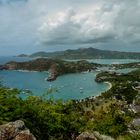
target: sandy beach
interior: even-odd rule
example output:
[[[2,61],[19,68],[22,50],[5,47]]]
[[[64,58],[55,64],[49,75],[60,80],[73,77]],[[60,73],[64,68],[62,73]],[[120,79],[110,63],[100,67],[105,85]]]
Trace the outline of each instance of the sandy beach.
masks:
[[[103,82],[106,83],[109,85],[108,91],[109,90],[112,88],[112,84],[109,82]]]

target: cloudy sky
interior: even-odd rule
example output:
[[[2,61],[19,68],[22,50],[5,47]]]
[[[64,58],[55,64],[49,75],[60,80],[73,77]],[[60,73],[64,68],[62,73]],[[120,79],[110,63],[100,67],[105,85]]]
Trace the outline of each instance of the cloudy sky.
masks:
[[[140,0],[0,0],[0,55],[14,55],[22,53],[30,53],[38,51],[47,51],[64,50],[69,48],[72,49],[83,47],[93,47],[101,49],[111,50],[130,51],[140,51]]]

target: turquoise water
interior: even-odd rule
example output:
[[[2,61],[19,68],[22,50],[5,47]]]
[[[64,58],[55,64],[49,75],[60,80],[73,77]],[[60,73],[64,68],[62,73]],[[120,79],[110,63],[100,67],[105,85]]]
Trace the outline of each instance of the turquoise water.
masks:
[[[46,76],[47,78],[48,73],[46,72],[28,72],[10,71],[0,71],[0,79],[2,79],[2,82],[5,86],[18,88],[21,89],[27,89],[32,91],[34,95],[43,95],[50,87],[53,89],[55,89],[52,94],[49,95],[55,99],[65,99],[63,100],[72,99],[82,99],[91,96],[97,95],[104,91],[108,89],[109,85],[105,83],[96,83],[95,80],[96,72],[88,73],[71,74],[65,75],[58,77],[56,81],[50,82],[44,80]],[[82,90],[82,94],[81,92]]]
[[[140,62],[140,60],[134,59],[96,59],[92,60],[87,60],[90,62],[98,63],[103,64],[122,64],[136,62]]]
[[[4,64],[10,61],[13,61],[22,62],[31,60],[31,58],[25,57],[20,57],[6,56],[0,56],[0,64]]]
[[[86,59],[87,61],[101,64],[121,64],[135,62],[140,62],[140,60],[134,59]],[[32,58],[24,57],[19,57],[5,56],[6,57],[0,56],[0,64],[2,64],[6,63],[10,61],[15,61],[20,62],[32,60]],[[79,61],[77,60],[66,60],[69,61]]]
[[[112,64],[122,64],[136,62],[140,62],[140,60],[138,59],[84,59],[87,60],[89,62],[97,63],[102,64],[107,64],[111,65]],[[79,61],[77,60],[66,60],[69,61]],[[80,60],[80,59],[79,58],[79,60]]]

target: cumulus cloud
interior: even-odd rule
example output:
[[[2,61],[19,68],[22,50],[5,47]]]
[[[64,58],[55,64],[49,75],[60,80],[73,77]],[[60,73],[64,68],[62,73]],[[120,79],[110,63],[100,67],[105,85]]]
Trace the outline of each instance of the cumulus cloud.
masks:
[[[132,43],[138,42],[140,38],[140,10],[139,11],[140,7],[140,1],[138,0],[132,0],[134,1],[127,0],[129,1],[124,1],[121,6],[117,16],[114,21],[114,26],[115,30],[119,31],[118,33],[118,37],[122,38],[125,41]]]
[[[0,50],[5,48],[5,54],[9,48],[10,52],[12,49],[19,50],[29,50],[33,51],[36,49],[44,48],[41,46],[47,46],[46,49],[52,51],[52,48],[61,50],[69,47],[74,46],[73,48],[93,46],[99,47],[104,46],[104,49],[113,48],[118,49],[121,43],[128,49],[128,44],[132,48],[139,48],[140,40],[140,4],[140,0],[60,0],[62,1],[56,0],[0,0]],[[2,54],[4,51],[0,51]]]
[[[114,32],[111,25],[104,22],[107,22],[104,20],[102,21],[96,17],[96,14],[89,13],[85,14],[78,13],[71,9],[66,10],[68,11],[61,12],[55,15],[55,19],[54,17],[49,18],[46,22],[45,21],[39,29],[40,37],[41,41],[47,44],[67,44],[65,43],[72,44],[78,44],[89,43],[104,42],[109,41],[109,40],[114,38]]]
[[[10,43],[11,45],[12,46],[22,44],[33,41],[33,38],[36,38],[36,34],[38,26],[40,26],[44,20],[44,14],[46,17],[47,13],[45,10],[47,8],[43,7],[43,3],[39,5],[39,3],[35,0],[0,0],[1,4],[0,7],[0,43],[4,45],[1,46],[9,46]]]
[[[119,1],[111,0],[106,0],[108,1],[98,3],[95,7],[93,4],[93,8],[90,8],[90,10],[84,11],[70,9],[56,13],[48,17],[49,18],[45,21],[44,21],[40,28],[38,29],[41,42],[47,44],[51,45],[58,44],[91,44],[95,43],[108,42],[114,40],[120,40],[132,43],[137,43],[139,42],[140,34],[140,9],[139,11],[140,5],[140,0],[117,0]]]
[[[0,4],[2,5],[15,3],[21,3],[29,1],[27,0],[0,0]]]

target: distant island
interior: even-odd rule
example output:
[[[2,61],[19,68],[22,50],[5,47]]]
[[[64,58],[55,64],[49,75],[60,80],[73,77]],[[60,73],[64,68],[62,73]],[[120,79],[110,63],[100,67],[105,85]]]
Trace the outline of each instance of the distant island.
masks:
[[[27,57],[29,56],[25,54],[21,54],[16,57]]]
[[[71,49],[64,51],[48,52],[37,52],[30,55],[28,55],[22,54],[17,57],[34,57],[32,58],[41,57],[53,58],[58,59],[56,58],[63,59],[140,59],[140,52],[123,52],[117,51],[103,50],[92,48],[81,48],[74,50],[69,50]]]

